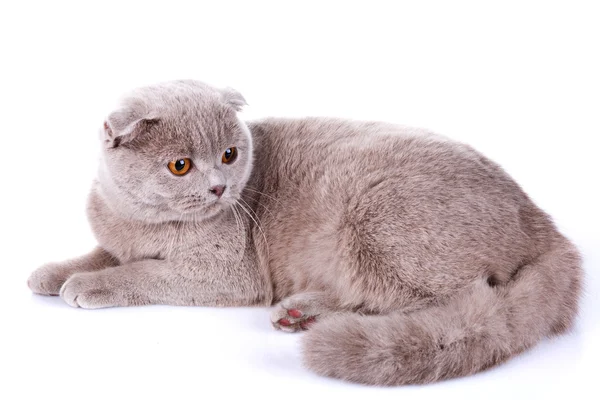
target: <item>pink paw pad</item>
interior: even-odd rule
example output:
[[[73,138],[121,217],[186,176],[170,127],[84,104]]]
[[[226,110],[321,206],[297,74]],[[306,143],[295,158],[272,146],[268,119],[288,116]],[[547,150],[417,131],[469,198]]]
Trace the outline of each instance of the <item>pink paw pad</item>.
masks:
[[[298,318],[302,317],[303,313],[299,310],[297,309],[291,309],[287,311],[288,315],[294,318]]]
[[[291,324],[291,322],[287,319],[283,318],[278,321],[278,323],[282,326],[290,326]]]

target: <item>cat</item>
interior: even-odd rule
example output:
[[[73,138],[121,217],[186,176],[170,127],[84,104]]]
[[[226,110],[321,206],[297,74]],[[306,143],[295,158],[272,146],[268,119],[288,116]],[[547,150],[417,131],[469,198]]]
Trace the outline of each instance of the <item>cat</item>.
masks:
[[[139,88],[124,97],[119,107],[107,117],[100,132],[102,148],[97,178],[92,185],[86,212],[99,246],[88,254],[68,261],[48,264],[33,272],[27,284],[35,294],[59,295],[72,307],[91,308],[156,304],[210,306],[273,306],[271,324],[284,332],[307,331],[302,339],[305,366],[322,375],[370,385],[420,384],[469,375],[501,363],[547,337],[567,332],[575,324],[582,283],[581,258],[575,246],[559,233],[548,215],[533,204],[520,187],[496,164],[468,146],[427,131],[384,123],[322,118],[288,119],[270,118],[246,123],[237,115],[246,102],[236,90],[215,88],[202,82],[185,79]]]

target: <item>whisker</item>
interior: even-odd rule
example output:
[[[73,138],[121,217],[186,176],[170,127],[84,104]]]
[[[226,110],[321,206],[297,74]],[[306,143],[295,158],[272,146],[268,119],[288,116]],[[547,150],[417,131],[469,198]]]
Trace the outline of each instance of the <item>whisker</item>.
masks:
[[[259,205],[263,207],[273,218],[275,218],[274,214],[262,203],[255,198],[249,195],[246,195],[249,197]],[[244,203],[248,204],[247,202]],[[256,212],[255,213],[256,215]]]
[[[253,192],[258,194],[263,195],[277,202],[281,205],[283,206],[283,205],[279,200],[272,196],[248,186],[247,184],[245,187],[245,189],[246,189]]]
[[[251,218],[256,225],[260,231],[262,235],[265,242],[265,246],[267,251],[267,258],[269,258],[270,257],[269,252],[268,242],[265,234],[262,228],[255,218],[252,215],[243,205],[236,200],[237,205],[239,205],[244,212]]]
[[[253,210],[251,206],[242,198],[239,198],[239,200],[243,202],[246,206],[248,210],[252,212],[257,219],[258,220],[260,221],[259,217],[255,210]],[[258,204],[258,201],[257,202]]]
[[[236,225],[238,233],[239,233],[240,229],[243,229],[243,225],[241,221],[240,220],[241,217],[239,215],[235,207],[231,207],[232,212],[236,221]]]

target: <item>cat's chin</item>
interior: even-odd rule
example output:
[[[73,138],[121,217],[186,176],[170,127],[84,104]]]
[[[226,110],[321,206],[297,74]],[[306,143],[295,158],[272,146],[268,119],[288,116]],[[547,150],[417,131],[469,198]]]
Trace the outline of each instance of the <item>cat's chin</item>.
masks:
[[[229,205],[225,203],[217,202],[203,207],[199,207],[196,209],[189,209],[184,212],[180,215],[181,220],[196,222],[211,219],[223,214],[229,207]]]

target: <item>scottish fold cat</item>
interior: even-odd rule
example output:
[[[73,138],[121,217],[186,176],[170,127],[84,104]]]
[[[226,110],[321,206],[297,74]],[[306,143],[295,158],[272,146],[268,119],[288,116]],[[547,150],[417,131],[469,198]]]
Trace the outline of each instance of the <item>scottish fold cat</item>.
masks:
[[[276,329],[289,332],[304,331],[303,350],[305,365],[320,374],[366,384],[393,385],[429,382],[476,373],[508,359],[547,337],[565,332],[574,324],[581,288],[582,274],[578,250],[556,229],[551,220],[500,167],[470,147],[426,131],[384,123],[352,121],[328,118],[241,120],[237,114],[246,101],[236,90],[218,89],[197,81],[174,81],[135,90],[107,118],[101,130],[102,155],[87,207],[89,220],[99,245],[88,254],[68,261],[48,264],[33,272],[27,284],[35,294],[60,295],[71,307],[92,308],[154,304],[213,306],[274,306],[270,321]]]

